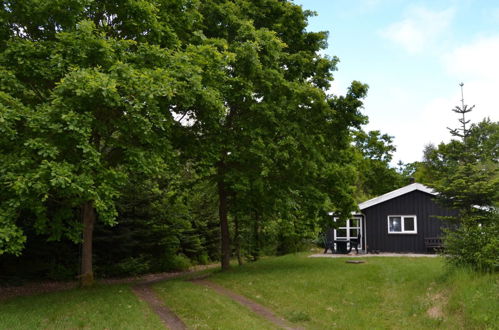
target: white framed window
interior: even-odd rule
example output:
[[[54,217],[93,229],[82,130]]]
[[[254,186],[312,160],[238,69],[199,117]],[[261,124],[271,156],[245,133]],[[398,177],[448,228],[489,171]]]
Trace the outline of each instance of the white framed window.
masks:
[[[417,234],[417,219],[416,215],[388,215],[388,234]]]

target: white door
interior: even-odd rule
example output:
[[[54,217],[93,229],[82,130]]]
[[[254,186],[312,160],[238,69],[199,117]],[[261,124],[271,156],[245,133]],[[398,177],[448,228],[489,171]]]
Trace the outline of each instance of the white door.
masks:
[[[362,217],[354,217],[348,220],[347,219],[345,226],[341,226],[337,229],[334,230],[334,239],[343,240],[348,240],[348,248],[350,248],[349,244],[350,239],[356,239],[360,232],[361,238],[359,244],[358,249],[363,249],[363,241],[364,239],[362,229]],[[337,220],[335,218],[335,223]]]

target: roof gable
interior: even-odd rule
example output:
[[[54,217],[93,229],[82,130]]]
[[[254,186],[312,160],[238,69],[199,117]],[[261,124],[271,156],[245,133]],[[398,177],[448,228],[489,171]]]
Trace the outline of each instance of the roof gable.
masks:
[[[430,194],[434,195],[438,194],[434,190],[422,184],[418,183],[414,183],[392,191],[359,204],[359,209],[362,210],[381,203],[395,198],[417,190]]]

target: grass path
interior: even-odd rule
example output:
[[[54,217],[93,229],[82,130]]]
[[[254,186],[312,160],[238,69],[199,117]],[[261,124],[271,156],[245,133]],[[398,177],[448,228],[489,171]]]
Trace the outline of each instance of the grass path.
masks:
[[[193,280],[192,282],[209,288],[220,294],[228,297],[238,303],[248,308],[248,309],[264,318],[278,327],[284,329],[304,329],[293,325],[291,323],[278,316],[271,310],[245,297],[223,287],[215,283],[205,279],[201,279],[199,280]]]
[[[170,308],[175,313],[183,320],[189,329],[227,329],[250,330],[256,330],[277,329],[276,325],[226,296],[222,295],[207,287],[192,283],[191,281],[177,280],[172,280],[154,284],[153,289]]]
[[[149,285],[138,285],[133,287],[133,291],[137,297],[147,303],[151,309],[163,322],[169,329],[176,330],[183,330],[187,328],[183,321],[164,304],[154,291],[152,291]]]

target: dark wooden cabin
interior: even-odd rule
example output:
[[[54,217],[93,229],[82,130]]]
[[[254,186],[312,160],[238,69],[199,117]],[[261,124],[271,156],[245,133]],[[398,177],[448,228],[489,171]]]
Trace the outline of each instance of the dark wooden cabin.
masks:
[[[454,211],[442,207],[434,201],[435,191],[419,183],[414,183],[359,204],[360,213],[355,215],[345,224],[331,232],[334,240],[351,239],[362,235],[360,247],[363,252],[379,252],[416,253],[425,253],[430,251],[428,242],[432,239],[441,237],[444,224],[437,216],[444,216],[455,215]]]

